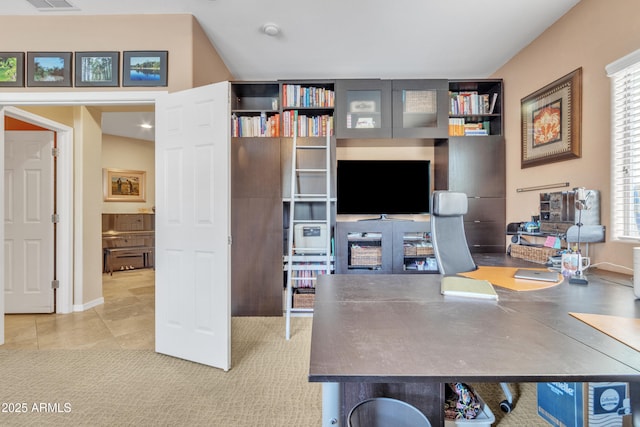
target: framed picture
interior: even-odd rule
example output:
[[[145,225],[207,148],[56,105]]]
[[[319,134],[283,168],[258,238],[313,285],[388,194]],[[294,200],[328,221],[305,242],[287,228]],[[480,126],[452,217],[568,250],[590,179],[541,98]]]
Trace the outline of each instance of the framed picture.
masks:
[[[123,86],[167,86],[167,67],[168,51],[125,51],[123,54]]]
[[[27,86],[38,87],[68,87],[72,86],[71,70],[72,70],[72,52],[27,52]]]
[[[11,86],[14,87],[20,87],[24,86],[24,52],[0,52],[0,86],[5,87]]]
[[[581,103],[582,69],[579,68],[535,92],[529,95],[521,100],[521,121],[522,145],[521,168],[529,167],[581,157]]]
[[[141,171],[105,168],[103,171],[103,183],[104,201],[113,202],[146,202],[146,171]]]
[[[119,52],[75,52],[75,87],[82,87],[89,86],[96,87],[115,87],[119,86]]]

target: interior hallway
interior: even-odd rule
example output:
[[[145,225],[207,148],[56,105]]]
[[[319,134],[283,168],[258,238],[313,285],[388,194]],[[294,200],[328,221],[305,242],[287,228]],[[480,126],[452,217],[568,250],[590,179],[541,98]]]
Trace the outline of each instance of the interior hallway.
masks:
[[[152,269],[138,269],[126,271],[116,271],[113,275],[103,274],[103,286],[104,304],[85,311],[66,314],[5,314],[5,343],[0,349],[28,349],[32,350],[71,349],[154,349],[155,293],[154,278],[156,272]]]

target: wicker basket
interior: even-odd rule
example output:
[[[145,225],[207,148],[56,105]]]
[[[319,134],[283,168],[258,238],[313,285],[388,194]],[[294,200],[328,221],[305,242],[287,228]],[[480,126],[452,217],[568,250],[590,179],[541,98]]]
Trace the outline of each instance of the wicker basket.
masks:
[[[353,245],[351,248],[351,266],[374,266],[381,265],[382,261],[382,250],[381,246],[363,246]]]
[[[544,264],[548,262],[550,256],[553,256],[557,254],[557,250],[553,248],[544,247],[528,246],[524,245],[512,244],[510,247],[510,253],[512,257],[519,258],[538,263]]]
[[[416,256],[417,254],[417,248],[415,245],[411,244],[405,244],[404,247],[404,256]]]
[[[416,255],[420,256],[427,255],[432,255],[434,254],[434,250],[432,246],[417,246],[416,249]]]
[[[293,308],[314,308],[315,293],[293,293]]]

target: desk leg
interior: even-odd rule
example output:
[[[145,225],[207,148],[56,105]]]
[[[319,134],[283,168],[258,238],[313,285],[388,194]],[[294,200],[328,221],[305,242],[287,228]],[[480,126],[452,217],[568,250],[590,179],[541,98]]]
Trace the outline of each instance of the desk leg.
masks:
[[[629,391],[631,402],[632,416],[632,420],[631,424],[635,426],[640,426],[640,382],[629,382]]]
[[[340,383],[322,383],[322,427],[338,427],[341,416],[340,412],[341,404],[341,396]]]

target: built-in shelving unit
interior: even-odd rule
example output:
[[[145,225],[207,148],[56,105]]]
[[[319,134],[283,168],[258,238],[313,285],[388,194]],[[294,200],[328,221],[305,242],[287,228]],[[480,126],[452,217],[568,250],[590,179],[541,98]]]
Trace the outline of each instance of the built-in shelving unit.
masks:
[[[336,145],[347,146],[354,138],[361,147],[369,139],[386,139],[395,144],[417,139],[434,146],[433,171],[434,188],[466,192],[469,197],[469,213],[464,217],[467,239],[473,252],[505,252],[505,149],[502,114],[503,88],[501,79],[464,80],[424,79],[407,80],[357,79],[319,80],[232,82],[230,104],[232,119],[232,272],[232,314],[237,315],[282,315],[283,306],[283,284],[286,280],[290,206],[290,188],[292,140],[296,128],[299,143],[314,145],[329,132],[331,151],[331,215],[328,232],[335,240],[334,268],[336,272],[357,273],[433,273],[435,260],[431,254],[428,221],[407,221],[397,228],[384,221],[367,221],[348,231],[336,221],[335,196]],[[306,308],[313,293],[315,280],[313,254],[306,254],[310,268],[296,262],[295,308]],[[318,203],[297,201],[307,220],[324,222],[323,209]],[[450,135],[450,121],[460,119],[487,132],[469,132],[464,136]],[[300,186],[312,193],[320,184],[321,178],[310,173]],[[305,152],[300,160],[314,162]],[[374,259],[365,258],[368,250]]]
[[[469,198],[469,211],[464,217],[467,241],[472,252],[506,252],[506,245],[504,234],[506,223],[506,172],[505,145],[503,134],[502,103],[503,96],[502,80],[498,79],[486,80],[457,80],[449,82],[450,94],[477,93],[479,99],[489,98],[489,112],[494,98],[493,113],[475,113],[463,109],[456,114],[450,114],[450,119],[461,119],[468,123],[482,124],[483,129],[487,128],[487,135],[450,136],[446,139],[438,140],[435,146],[434,179],[436,190],[448,190],[464,192]]]

